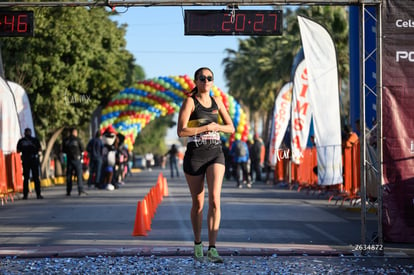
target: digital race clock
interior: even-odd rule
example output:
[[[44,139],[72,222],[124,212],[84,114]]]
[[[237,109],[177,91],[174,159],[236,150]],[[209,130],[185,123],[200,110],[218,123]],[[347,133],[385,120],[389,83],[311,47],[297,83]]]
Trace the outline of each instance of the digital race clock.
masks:
[[[33,36],[34,26],[34,20],[33,11],[5,11],[0,10],[0,37],[11,36]]]
[[[237,10],[185,10],[185,35],[253,35],[282,35],[282,10]]]

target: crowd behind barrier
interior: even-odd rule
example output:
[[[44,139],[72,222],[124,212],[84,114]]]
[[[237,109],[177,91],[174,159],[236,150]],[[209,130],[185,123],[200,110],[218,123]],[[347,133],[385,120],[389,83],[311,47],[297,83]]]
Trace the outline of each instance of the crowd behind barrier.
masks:
[[[360,146],[359,141],[357,141],[349,146],[344,146],[342,155],[343,161],[343,183],[335,184],[331,186],[324,186],[318,185],[317,166],[317,150],[315,147],[305,149],[300,164],[296,164],[290,161],[290,159],[286,157],[286,153],[282,150],[278,151],[279,158],[274,171],[274,184],[282,183],[288,183],[290,189],[296,188],[299,192],[303,189],[317,193],[328,193],[330,201],[334,199],[338,201],[340,200],[342,205],[346,201],[354,204],[360,199],[360,177],[361,173],[360,168]]]
[[[337,201],[341,200],[342,204],[346,201],[354,202],[359,199],[360,183],[360,145],[358,141],[349,146],[344,146],[343,151],[343,183],[327,187],[318,185],[317,168],[317,152],[315,147],[306,149],[303,153],[301,164],[295,164],[286,157],[286,152],[279,150],[279,156],[278,161],[274,170],[274,185],[282,182],[288,183],[290,189],[297,188],[298,191],[304,189],[315,192],[330,192],[329,200],[336,199]],[[4,154],[0,149],[0,197],[3,204],[9,200],[13,201],[15,195],[22,192],[23,188],[23,181],[21,160],[19,153],[14,153]],[[42,179],[42,187],[65,183],[64,178],[56,178],[53,182],[49,179]],[[33,184],[30,184],[32,190]]]

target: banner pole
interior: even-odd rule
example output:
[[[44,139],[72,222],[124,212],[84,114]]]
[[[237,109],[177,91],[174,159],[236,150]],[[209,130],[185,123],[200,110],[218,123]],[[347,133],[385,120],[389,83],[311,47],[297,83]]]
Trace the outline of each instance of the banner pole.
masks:
[[[382,116],[382,52],[382,3],[377,6],[377,45],[377,58],[376,62],[377,66],[376,70],[377,84],[377,104],[376,102],[377,110],[377,144],[378,178],[378,196],[377,200],[378,207],[377,211],[378,233],[378,243],[382,248],[384,243],[383,240],[383,182],[383,155],[382,153],[383,148]],[[384,254],[384,249],[380,249],[378,252],[382,257]]]
[[[360,25],[360,82],[360,136],[360,185],[361,207],[361,244],[363,247],[366,243],[366,188],[365,173],[366,163],[365,128],[365,57],[366,59],[365,52],[365,4],[360,5],[360,17],[359,15],[360,22],[359,27]],[[362,250],[361,252],[362,256],[367,254],[366,250]]]

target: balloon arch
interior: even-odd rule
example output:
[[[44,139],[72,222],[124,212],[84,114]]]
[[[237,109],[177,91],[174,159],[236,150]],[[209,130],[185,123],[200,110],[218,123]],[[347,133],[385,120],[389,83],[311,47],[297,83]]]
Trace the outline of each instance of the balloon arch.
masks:
[[[184,99],[195,86],[193,79],[186,75],[180,76],[160,77],[137,82],[137,88],[127,88],[122,91],[113,98],[102,111],[100,128],[101,134],[107,130],[125,135],[125,144],[129,150],[132,150],[135,139],[142,129],[151,121],[161,116],[173,114],[178,111]],[[225,93],[214,85],[210,94],[221,98],[233,121],[236,130],[234,134],[230,136],[221,136],[225,140],[229,140],[230,143],[237,138],[246,141],[249,137],[249,126],[246,115],[237,101],[230,95]]]

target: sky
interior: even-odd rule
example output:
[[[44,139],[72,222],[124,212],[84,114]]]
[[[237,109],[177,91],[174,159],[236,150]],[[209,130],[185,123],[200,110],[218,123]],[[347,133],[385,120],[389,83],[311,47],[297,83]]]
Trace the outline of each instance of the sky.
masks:
[[[201,67],[209,67],[214,73],[214,84],[224,92],[228,93],[227,84],[224,75],[224,67],[222,64],[223,59],[227,57],[226,49],[238,50],[239,40],[248,38],[248,36],[184,36],[184,10],[189,9],[225,9],[225,6],[215,6],[213,7],[134,7],[126,8],[117,6],[116,11],[121,14],[112,17],[112,20],[116,21],[121,24],[125,23],[128,25],[126,34],[127,48],[134,56],[136,60],[136,64],[143,67],[147,79],[163,76],[188,75],[192,78],[196,70]],[[177,136],[175,127],[171,127],[168,131],[166,139],[166,144],[177,143]],[[258,7],[251,6],[247,7],[241,7],[241,9],[269,9],[272,7]]]
[[[184,11],[187,9],[195,9],[192,7],[132,7],[128,8],[118,7],[115,10],[121,14],[111,18],[115,21],[128,24],[126,37],[127,43],[127,48],[134,56],[137,64],[143,67],[147,79],[162,76],[188,75],[192,78],[195,71],[200,67],[208,67],[213,70],[215,78],[215,85],[225,92],[228,92],[226,82],[224,76],[224,67],[222,64],[223,59],[227,57],[226,49],[238,50],[239,39],[244,39],[248,36],[204,36],[184,35]],[[223,9],[226,7],[220,6],[206,7],[209,9]],[[260,9],[269,9],[262,6]],[[204,7],[196,7],[196,9],[201,9]],[[254,9],[253,7],[243,9]]]

